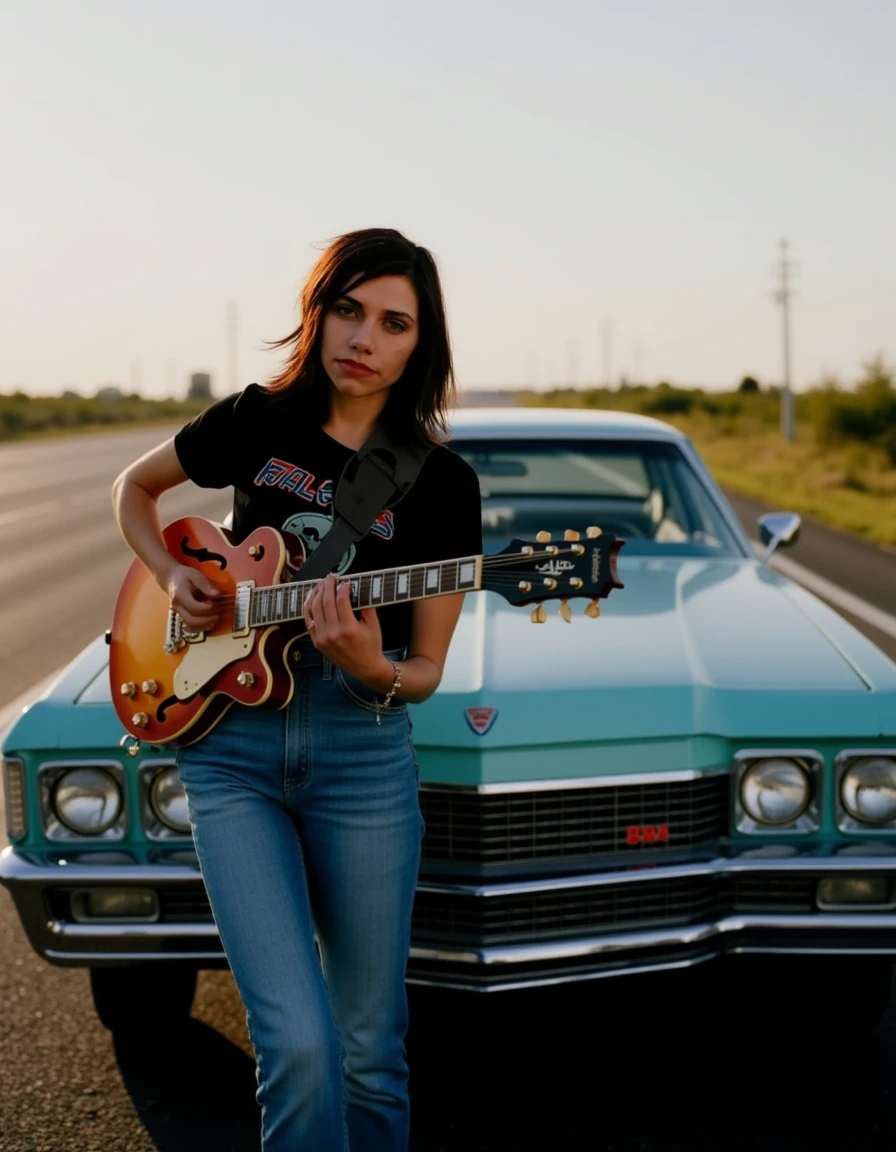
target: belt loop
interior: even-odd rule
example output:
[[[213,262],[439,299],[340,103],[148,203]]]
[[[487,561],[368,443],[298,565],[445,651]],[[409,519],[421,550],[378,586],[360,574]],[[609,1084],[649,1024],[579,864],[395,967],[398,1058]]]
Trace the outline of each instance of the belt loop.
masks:
[[[325,656],[323,657],[322,674],[322,681],[328,681],[332,680],[332,670],[333,666],[331,661]]]

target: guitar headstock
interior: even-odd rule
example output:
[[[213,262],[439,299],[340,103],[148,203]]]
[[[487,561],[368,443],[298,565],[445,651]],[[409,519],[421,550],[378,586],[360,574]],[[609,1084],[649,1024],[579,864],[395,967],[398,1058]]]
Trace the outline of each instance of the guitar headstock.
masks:
[[[531,618],[534,623],[543,623],[547,619],[543,601],[560,600],[560,617],[571,623],[572,613],[567,600],[575,598],[590,599],[584,614],[595,619],[599,614],[598,600],[607,597],[614,588],[623,588],[616,567],[616,558],[625,541],[612,534],[604,534],[598,527],[588,527],[583,539],[578,531],[567,530],[562,541],[552,542],[550,532],[539,532],[533,542],[515,539],[501,552],[486,557],[483,562],[482,587],[500,594],[513,605],[536,604]]]

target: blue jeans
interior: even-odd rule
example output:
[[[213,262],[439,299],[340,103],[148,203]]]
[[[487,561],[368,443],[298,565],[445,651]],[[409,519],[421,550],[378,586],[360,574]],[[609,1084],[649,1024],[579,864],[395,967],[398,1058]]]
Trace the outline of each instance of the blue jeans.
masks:
[[[245,1009],[256,1058],[263,1152],[405,1152],[409,1134],[408,1070],[403,1045],[408,1022],[405,974],[423,825],[418,800],[416,766],[407,707],[401,703],[377,714],[378,695],[322,657],[306,639],[294,644],[295,694],[285,710],[234,706],[203,740],[178,752],[179,771],[188,795],[195,844],[216,923]]]

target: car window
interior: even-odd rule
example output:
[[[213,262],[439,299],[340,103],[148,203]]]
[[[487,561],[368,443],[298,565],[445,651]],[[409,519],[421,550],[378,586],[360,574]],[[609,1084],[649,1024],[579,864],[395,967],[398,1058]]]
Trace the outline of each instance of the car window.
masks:
[[[742,556],[742,549],[719,509],[716,499],[677,444],[662,441],[521,439],[517,440],[458,439],[450,445],[474,467],[479,477],[483,503],[483,529],[486,546],[500,547],[512,538],[533,538],[536,532],[547,529],[557,539],[568,528],[582,530],[591,523],[627,539],[626,554]]]

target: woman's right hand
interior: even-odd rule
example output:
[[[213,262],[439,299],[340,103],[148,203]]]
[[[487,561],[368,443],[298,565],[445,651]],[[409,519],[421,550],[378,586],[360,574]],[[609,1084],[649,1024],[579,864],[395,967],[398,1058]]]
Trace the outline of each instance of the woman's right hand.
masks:
[[[215,602],[220,593],[219,589],[199,571],[186,565],[175,565],[168,574],[164,586],[167,592],[170,606],[178,613],[188,630],[196,632],[209,632],[217,622],[220,612]]]

